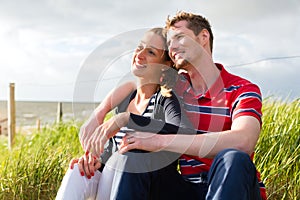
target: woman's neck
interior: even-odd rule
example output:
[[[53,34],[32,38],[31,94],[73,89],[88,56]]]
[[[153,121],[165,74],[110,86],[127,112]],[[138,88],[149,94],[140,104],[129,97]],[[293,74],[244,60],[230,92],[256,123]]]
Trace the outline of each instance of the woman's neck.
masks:
[[[132,100],[128,106],[128,111],[139,115],[143,114],[147,107],[150,99],[157,90],[158,90],[159,86],[158,84],[150,83],[146,84],[138,84],[137,87],[137,91],[136,95]]]
[[[135,98],[137,102],[139,101],[148,100],[158,89],[159,88],[159,84],[155,83],[138,83],[137,87],[137,91],[136,98]]]

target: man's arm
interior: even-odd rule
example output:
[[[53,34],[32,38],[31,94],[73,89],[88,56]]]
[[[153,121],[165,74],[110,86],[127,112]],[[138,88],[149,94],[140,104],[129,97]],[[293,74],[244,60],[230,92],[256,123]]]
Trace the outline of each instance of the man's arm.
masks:
[[[203,157],[213,157],[222,150],[229,148],[237,149],[245,152],[249,155],[253,153],[256,144],[259,136],[261,125],[261,107],[262,107],[260,91],[256,85],[248,83],[235,92],[235,98],[232,98],[228,105],[231,109],[230,115],[232,119],[229,130],[204,133],[205,134],[189,135],[175,135],[176,133],[165,135],[151,134],[145,135],[145,133],[139,133],[133,134],[133,139],[129,140],[131,144],[127,145],[127,138],[125,137],[123,141],[124,144],[123,151],[136,148],[151,151],[157,151],[163,149],[169,151]],[[131,124],[132,123],[135,127],[142,120],[136,119],[132,122],[132,118],[129,121],[129,129]],[[164,127],[161,125],[156,125],[156,127]],[[134,128],[138,130],[140,129]]]
[[[258,119],[254,117],[250,116],[242,116],[235,119],[232,124],[231,130],[224,131],[218,132],[212,132],[203,134],[191,135],[172,134],[164,135],[146,133],[138,132],[125,137],[121,146],[120,152],[123,153],[129,150],[134,149],[141,149],[149,151],[155,151],[164,150],[196,156],[203,157],[213,157],[219,152],[224,149],[228,148],[232,148],[247,152],[250,156],[253,152],[259,136],[260,130],[260,123]],[[130,143],[129,145],[127,138],[130,137]]]
[[[161,142],[159,142],[163,149],[165,149],[169,151],[173,151],[187,154],[202,157],[213,157],[219,152],[223,150],[228,148],[232,148],[240,150],[245,152],[250,155],[253,153],[256,144],[259,136],[260,130],[260,125],[259,121],[255,118],[250,116],[243,116],[235,119],[230,130],[225,131],[200,134],[194,136],[184,135],[178,135],[173,138],[161,138]]]

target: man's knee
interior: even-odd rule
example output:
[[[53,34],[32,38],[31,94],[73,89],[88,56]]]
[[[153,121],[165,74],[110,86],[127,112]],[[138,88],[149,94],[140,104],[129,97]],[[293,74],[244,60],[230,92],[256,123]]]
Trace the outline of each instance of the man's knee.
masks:
[[[231,168],[237,169],[242,168],[248,168],[248,170],[255,170],[255,167],[249,155],[244,152],[234,149],[226,149],[220,152],[219,152],[215,158],[215,160],[228,168],[228,167]]]

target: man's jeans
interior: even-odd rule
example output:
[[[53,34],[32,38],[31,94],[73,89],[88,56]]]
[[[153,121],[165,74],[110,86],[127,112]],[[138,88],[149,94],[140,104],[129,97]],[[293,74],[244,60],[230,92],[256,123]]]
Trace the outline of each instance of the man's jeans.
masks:
[[[233,149],[225,149],[216,156],[208,173],[203,176],[201,183],[192,183],[185,181],[182,177],[172,165],[153,172],[135,173],[124,172],[121,178],[116,196],[116,199],[120,200],[159,199],[207,199],[244,200],[261,200],[259,186],[256,175],[256,169],[250,158],[246,153]]]

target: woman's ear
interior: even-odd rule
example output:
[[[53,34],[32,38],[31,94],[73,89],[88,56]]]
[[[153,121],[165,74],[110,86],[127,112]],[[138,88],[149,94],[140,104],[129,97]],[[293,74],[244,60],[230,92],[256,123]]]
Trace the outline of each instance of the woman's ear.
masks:
[[[167,70],[171,67],[172,67],[173,63],[172,61],[165,61],[163,68],[162,66],[162,71],[166,71]]]

